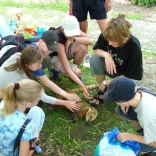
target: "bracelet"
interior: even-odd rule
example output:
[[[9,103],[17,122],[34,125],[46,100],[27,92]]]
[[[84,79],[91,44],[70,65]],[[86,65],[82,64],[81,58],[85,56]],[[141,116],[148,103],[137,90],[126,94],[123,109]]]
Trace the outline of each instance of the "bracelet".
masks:
[[[73,43],[76,42],[76,37],[74,37],[73,42]]]

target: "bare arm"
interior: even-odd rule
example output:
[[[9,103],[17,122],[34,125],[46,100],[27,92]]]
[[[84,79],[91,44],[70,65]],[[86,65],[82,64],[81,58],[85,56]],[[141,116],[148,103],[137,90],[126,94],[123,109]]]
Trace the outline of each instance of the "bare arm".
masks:
[[[76,83],[81,87],[86,98],[89,98],[90,96],[86,87],[80,80],[76,75],[71,69],[65,53],[65,46],[62,44],[58,43],[59,51],[58,55],[63,66],[65,70],[67,75]]]
[[[29,154],[30,150],[29,149],[29,140],[23,140],[21,141],[20,142],[20,147],[19,152],[19,156],[32,156],[30,155]]]
[[[112,4],[112,0],[106,0],[105,3],[106,12],[109,12],[111,9]]]
[[[100,49],[96,49],[95,51],[94,49],[94,53],[101,57],[105,58],[105,61],[107,72],[110,74],[116,73],[116,66],[112,57],[110,53],[106,51]]]
[[[76,94],[72,94],[68,93],[62,89],[54,83],[48,79],[50,78],[47,77],[47,75],[43,75],[45,76],[40,76],[39,78],[43,83],[45,86],[49,88],[54,92],[61,96],[66,98],[66,99],[78,101],[80,100],[79,96]]]

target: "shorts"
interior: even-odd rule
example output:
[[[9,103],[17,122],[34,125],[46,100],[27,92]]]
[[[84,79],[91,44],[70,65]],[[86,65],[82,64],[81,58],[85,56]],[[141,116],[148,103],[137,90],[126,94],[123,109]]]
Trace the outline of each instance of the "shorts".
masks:
[[[51,68],[51,60],[50,56],[46,56],[43,60],[42,63],[42,67],[43,69],[50,68]]]
[[[137,113],[134,111],[134,107],[130,106],[128,111],[127,114],[124,114],[120,106],[118,106],[116,110],[117,113],[123,117],[129,120],[133,120],[138,121],[137,117]]]
[[[88,11],[90,15],[91,20],[92,19],[100,20],[107,19],[107,15],[105,7],[105,3],[104,0],[72,0],[72,14],[77,18],[79,22],[85,21],[87,18]]]
[[[123,74],[120,73],[118,71],[117,73],[113,73],[112,75],[107,72],[105,63],[105,59],[95,54],[91,56],[90,60],[91,74],[94,75],[106,75],[111,78],[114,78]]]
[[[67,75],[63,66],[58,56],[53,56],[51,59],[51,69],[55,70],[64,75],[68,77],[68,75]],[[66,54],[68,60],[70,61],[71,60],[75,57],[73,53],[75,47],[75,43],[73,43],[69,45],[68,52]],[[68,62],[70,66],[70,67],[73,72],[77,69],[78,65],[74,64],[70,62]]]

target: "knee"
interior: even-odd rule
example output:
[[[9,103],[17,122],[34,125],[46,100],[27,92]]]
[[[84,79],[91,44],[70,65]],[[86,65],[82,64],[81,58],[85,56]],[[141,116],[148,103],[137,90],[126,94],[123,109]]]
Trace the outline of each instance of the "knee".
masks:
[[[81,71],[78,67],[74,72],[77,77],[81,77]]]
[[[80,51],[82,51],[80,52],[84,54],[88,53],[88,46],[83,44],[80,44],[79,52]]]

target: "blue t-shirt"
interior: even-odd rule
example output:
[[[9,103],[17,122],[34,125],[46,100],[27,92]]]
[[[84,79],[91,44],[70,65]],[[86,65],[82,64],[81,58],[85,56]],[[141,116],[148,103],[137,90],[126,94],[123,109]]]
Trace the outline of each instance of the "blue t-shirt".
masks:
[[[17,109],[13,114],[4,117],[0,117],[0,156],[11,156],[13,155],[13,151],[15,140],[23,124],[26,120],[27,118],[24,114],[24,113]],[[21,140],[30,140],[37,137],[38,136],[38,132],[35,122],[31,120],[28,124],[21,138]],[[4,105],[4,101],[3,100],[0,104],[0,116],[2,112],[1,111]],[[19,154],[18,150],[17,152],[16,150],[15,156],[18,156]]]

